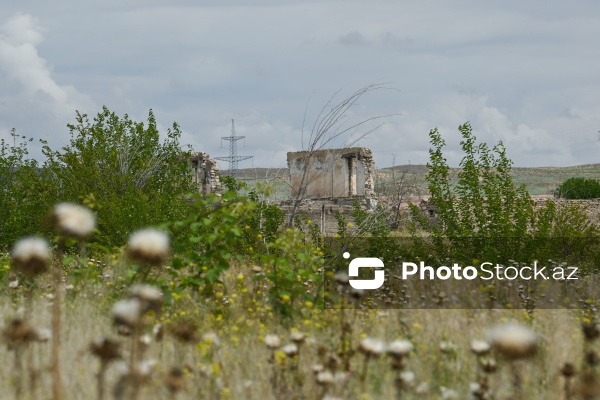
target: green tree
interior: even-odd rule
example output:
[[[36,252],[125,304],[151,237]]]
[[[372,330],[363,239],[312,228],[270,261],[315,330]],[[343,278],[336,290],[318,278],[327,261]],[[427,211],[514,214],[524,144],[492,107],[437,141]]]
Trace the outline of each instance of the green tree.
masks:
[[[132,121],[127,114],[121,118],[104,106],[102,111],[90,122],[87,115],[77,112],[76,123],[68,125],[71,137],[69,145],[57,151],[44,146],[44,153],[47,158],[44,167],[48,172],[55,189],[54,196],[56,201],[84,201],[97,212],[99,233],[95,238],[98,243],[107,246],[121,246],[133,230],[142,227],[183,218],[189,207],[184,195],[193,191],[188,151],[182,150],[179,142],[181,131],[178,123],[173,123],[162,142],[153,112],[149,111],[147,123]]]
[[[433,147],[430,151],[429,173],[426,178],[431,195],[430,201],[439,208],[440,224],[433,227],[433,232],[447,236],[470,236],[493,237],[502,236],[507,237],[522,236],[527,232],[529,220],[533,214],[533,204],[524,184],[516,188],[510,174],[512,163],[507,157],[505,148],[501,142],[490,150],[486,143],[478,143],[468,122],[458,128],[464,140],[460,142],[464,156],[460,163],[461,170],[458,174],[458,182],[454,186],[449,176],[449,167],[442,153],[445,142],[436,128],[430,132],[431,143]]]
[[[490,150],[486,143],[478,143],[468,122],[458,128],[462,136],[461,147],[464,155],[461,161],[457,183],[451,179],[449,167],[443,153],[445,142],[436,128],[430,131],[431,148],[428,174],[426,178],[431,196],[430,202],[437,207],[437,223],[430,225],[415,205],[411,206],[413,218],[431,235],[431,252],[442,258],[450,257],[456,260],[493,259],[506,263],[510,258],[529,262],[536,258],[564,257],[576,254],[581,258],[582,248],[590,246],[586,239],[597,235],[597,227],[590,222],[583,208],[576,205],[558,207],[550,201],[536,207],[524,185],[516,187],[511,176],[512,161],[507,157],[505,148],[501,142]]]
[[[569,199],[585,199],[600,198],[600,184],[597,180],[580,177],[571,177],[561,184],[557,190],[558,197]]]
[[[33,140],[18,135],[14,129],[10,132],[13,139],[12,145],[3,139],[0,142],[0,247],[5,249],[12,246],[16,240],[24,236],[39,233],[41,228],[39,222],[43,217],[48,208],[44,205],[47,199],[48,184],[43,177],[43,171],[39,169],[36,161],[28,158],[28,143]]]

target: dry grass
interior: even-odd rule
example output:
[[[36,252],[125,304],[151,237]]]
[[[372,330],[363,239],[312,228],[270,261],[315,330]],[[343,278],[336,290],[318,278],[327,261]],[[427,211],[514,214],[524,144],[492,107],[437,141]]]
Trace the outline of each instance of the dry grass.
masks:
[[[181,398],[232,399],[320,399],[326,394],[344,399],[417,399],[469,398],[470,384],[478,381],[478,360],[470,351],[470,340],[485,338],[490,327],[510,320],[532,328],[539,339],[538,351],[531,359],[520,361],[524,399],[564,399],[564,379],[559,372],[565,362],[572,362],[579,371],[585,363],[583,356],[584,340],[581,330],[583,314],[575,310],[537,310],[532,318],[522,310],[319,310],[307,304],[291,319],[282,320],[254,290],[260,290],[250,280],[251,272],[240,267],[228,271],[227,283],[229,291],[208,299],[181,298],[147,325],[145,332],[150,334],[154,323],[162,322],[167,332],[161,342],[154,336],[142,358],[156,360],[156,366],[147,382],[142,386],[141,399]],[[67,291],[62,306],[61,365],[65,399],[97,399],[96,385],[100,362],[90,351],[90,343],[101,336],[122,341],[124,353],[129,350],[129,338],[118,336],[109,311],[116,299],[110,297],[114,286],[100,281]],[[391,367],[391,358],[385,354],[369,359],[365,382],[360,382],[366,358],[356,350],[364,337],[378,338],[388,343],[396,339],[409,339],[414,346],[402,370],[415,373],[398,397],[395,382],[397,374]],[[27,390],[20,398],[50,398],[52,385],[50,344],[34,342],[29,349],[39,375],[37,395],[28,397]],[[495,399],[513,399],[513,373],[507,362],[498,357],[498,371],[490,376],[490,387]],[[12,398],[15,391],[14,351],[3,345],[0,353],[0,398]],[[291,343],[290,334],[294,330],[307,333],[307,340],[300,345],[298,358],[288,357],[279,349],[269,350],[264,343],[265,334],[276,334],[282,339],[282,345]],[[50,328],[51,324],[51,300],[38,292],[34,297],[31,321],[34,326]],[[349,324],[348,336],[354,353],[350,358],[349,371],[343,371],[343,361],[337,353],[340,347],[340,321],[341,315]],[[20,304],[7,289],[2,295],[0,311],[6,322],[17,315]],[[336,376],[341,382],[328,385],[319,384],[313,371],[316,365],[322,365],[325,370],[345,372]],[[107,398],[113,398],[112,391],[120,376],[119,361],[108,364],[106,379]],[[172,334],[183,321],[188,322],[192,333],[186,343]],[[180,392],[173,391],[181,382],[185,385]],[[27,387],[28,375],[23,377]]]

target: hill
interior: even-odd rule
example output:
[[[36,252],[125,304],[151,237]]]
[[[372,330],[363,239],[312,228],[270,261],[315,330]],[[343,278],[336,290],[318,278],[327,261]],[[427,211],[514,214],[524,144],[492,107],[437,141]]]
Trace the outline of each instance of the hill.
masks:
[[[600,163],[575,166],[563,167],[513,167],[512,172],[513,179],[516,185],[524,184],[531,195],[551,195],[562,182],[571,177],[581,177],[595,179],[600,179]],[[427,172],[427,165],[417,164],[419,165],[400,165],[392,167],[377,169],[376,174],[376,191],[380,192],[388,189],[394,180],[398,182],[402,179],[413,184],[418,192],[426,191],[427,185],[425,179]],[[286,199],[289,179],[287,168],[248,168],[238,170],[237,178],[251,184],[257,181],[271,181],[276,188],[276,198],[281,199]],[[450,173],[455,180],[460,168],[451,168]]]

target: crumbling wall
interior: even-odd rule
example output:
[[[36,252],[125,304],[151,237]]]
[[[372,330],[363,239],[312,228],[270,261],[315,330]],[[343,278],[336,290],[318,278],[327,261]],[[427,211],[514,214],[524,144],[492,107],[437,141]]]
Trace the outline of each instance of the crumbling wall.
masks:
[[[376,206],[375,185],[375,163],[370,149],[358,147],[339,149],[329,149],[314,151],[288,152],[287,158],[290,177],[291,193],[291,199],[280,203],[280,207],[286,212],[288,219],[292,212],[303,214],[319,225],[321,233],[332,234],[337,231],[337,222],[336,215],[340,213],[346,217],[347,222],[351,222],[352,203],[359,201],[361,206],[369,210],[374,210]],[[298,208],[293,207],[298,198],[300,202]]]
[[[210,157],[207,153],[201,152],[193,152],[190,159],[194,170],[193,183],[198,185],[198,191],[202,193],[210,193],[221,194],[221,185],[219,177],[219,170],[216,161]]]
[[[329,149],[313,151],[288,152],[287,157],[291,187],[291,199],[297,199],[299,191],[304,192],[299,196],[303,199],[323,199],[357,197],[375,199],[374,182],[375,167],[371,149],[356,147],[342,149]]]

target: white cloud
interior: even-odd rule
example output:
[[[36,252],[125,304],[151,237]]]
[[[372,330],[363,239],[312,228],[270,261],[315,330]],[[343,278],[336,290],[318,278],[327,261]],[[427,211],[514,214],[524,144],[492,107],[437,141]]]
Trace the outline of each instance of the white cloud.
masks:
[[[223,155],[219,137],[228,134],[230,118],[235,118],[241,132],[247,129],[247,153],[255,155],[255,166],[284,161],[286,151],[301,148],[300,132],[305,104],[310,101],[309,123],[330,94],[341,88],[349,91],[371,82],[391,81],[399,93],[362,99],[352,115],[356,119],[397,112],[405,114],[360,143],[374,149],[378,166],[391,165],[391,154],[414,163],[427,161],[428,131],[437,126],[448,141],[448,159],[454,164],[460,159],[458,125],[470,120],[478,138],[492,144],[502,139],[516,165],[563,165],[598,161],[595,141],[598,130],[600,59],[594,51],[600,28],[595,18],[600,6],[588,1],[577,7],[552,1],[543,8],[524,2],[487,3],[472,0],[416,2],[377,0],[372,4],[357,0],[228,2],[183,0],[166,3],[155,0],[126,2],[65,0],[54,4],[35,0],[24,5],[10,1],[0,11],[0,66],[0,121],[4,132],[14,125],[20,133],[41,132],[51,136],[66,136],[65,122],[72,122],[76,108],[94,115],[101,103],[118,113],[144,119],[151,107],[159,121],[179,121],[189,144],[215,155]],[[13,15],[19,8],[29,13]],[[44,30],[32,15],[44,23]]]
[[[2,121],[2,136],[6,138],[8,129],[15,127],[18,134],[34,137],[52,138],[55,143],[63,144],[67,134],[65,126],[73,117],[76,109],[88,108],[92,103],[88,97],[78,92],[73,86],[59,84],[54,77],[51,66],[39,53],[39,47],[44,40],[43,30],[36,19],[29,14],[17,13],[4,22],[0,27],[0,85],[4,89],[0,97],[0,117]],[[33,147],[39,146],[34,142]]]
[[[16,14],[2,26],[0,37],[0,69],[3,73],[4,77],[20,86],[19,95],[23,95],[29,100],[44,108],[49,107],[51,111],[56,112],[61,116],[66,116],[72,113],[77,107],[88,100],[80,94],[71,86],[58,84],[52,77],[51,69],[45,59],[38,54],[37,46],[43,41],[43,36],[36,19],[26,14]]]

